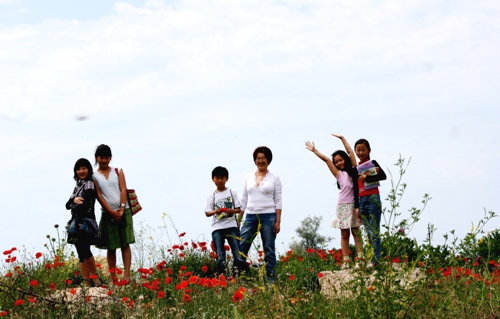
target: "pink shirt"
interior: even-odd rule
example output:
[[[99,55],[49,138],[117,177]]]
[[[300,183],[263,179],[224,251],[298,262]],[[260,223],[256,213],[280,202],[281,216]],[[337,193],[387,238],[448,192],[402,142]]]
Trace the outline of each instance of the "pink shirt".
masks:
[[[337,175],[337,180],[340,186],[340,190],[338,200],[338,204],[354,203],[354,195],[353,184],[352,179],[346,171],[341,171],[340,169],[338,177]]]

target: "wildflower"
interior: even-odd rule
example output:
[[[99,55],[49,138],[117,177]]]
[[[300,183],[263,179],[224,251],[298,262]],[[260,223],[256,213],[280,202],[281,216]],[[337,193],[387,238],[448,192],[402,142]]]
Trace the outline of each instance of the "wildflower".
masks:
[[[399,263],[400,262],[400,258],[399,257],[395,257],[392,261],[392,263]]]
[[[370,291],[373,291],[375,289],[374,286],[370,285],[369,287],[366,288]]]
[[[177,285],[176,286],[176,290],[179,290],[187,288],[188,284],[188,281],[184,280],[182,282]]]
[[[294,274],[290,275],[288,279],[292,281],[295,279],[294,275],[292,275]]]
[[[16,306],[22,306],[24,304],[24,300],[20,299],[19,300],[15,300],[17,301],[13,304]]]
[[[180,253],[179,256],[181,258],[183,258],[185,256],[184,253]]]
[[[202,272],[205,273],[208,271],[208,266],[205,265],[201,267]]]
[[[129,298],[125,296],[124,297],[123,296],[121,300],[123,301],[121,302],[125,302],[129,301]]]
[[[241,290],[240,291],[241,287],[240,289],[236,290],[234,294],[233,295],[232,299],[233,303],[235,303],[242,300],[243,298],[243,294]]]
[[[8,312],[6,311],[0,311],[0,317],[5,316],[9,315],[8,314]]]
[[[72,273],[76,276],[79,276],[79,272],[80,271],[76,270]]]
[[[38,259],[41,257],[42,257],[42,253],[40,252],[38,252],[35,254],[35,258]]]
[[[181,271],[185,271],[186,270],[186,266],[184,265],[182,265],[179,270]]]
[[[165,297],[165,293],[162,291],[158,291],[157,296],[158,299],[161,299]]]
[[[15,257],[7,258],[6,261],[8,263],[12,263],[18,258],[14,256]]]
[[[186,235],[186,232],[181,232],[183,233],[179,234],[179,237],[182,237]]]
[[[32,279],[34,280],[31,280],[29,284],[30,284],[30,286],[34,287],[38,286],[38,281],[36,279]]]
[[[321,278],[325,275],[323,273],[319,272],[317,275],[318,278]]]
[[[76,289],[72,288],[71,290],[70,288],[70,293],[73,295],[77,294],[76,293]]]
[[[74,282],[70,279],[66,279],[65,282],[66,285],[70,285]]]
[[[54,228],[58,229],[56,228],[59,228],[59,226],[60,225],[56,224],[55,223]]]
[[[98,278],[97,274],[92,274],[88,277],[91,279],[93,279],[93,280]]]
[[[89,296],[85,296],[85,302],[88,303],[91,301],[92,296],[88,295]]]
[[[112,290],[109,289],[107,292],[107,295],[110,296],[112,295]]]
[[[169,275],[165,280],[165,284],[168,284],[172,282],[172,279]]]
[[[11,278],[13,275],[13,273],[11,272],[9,272],[3,277],[7,278]]]
[[[184,302],[191,302],[192,299],[191,298],[189,294],[186,293],[182,295],[184,296],[182,297]]]
[[[189,279],[189,283],[192,284],[196,284],[198,280],[198,277],[196,276],[191,276]]]
[[[56,284],[52,282],[49,286],[50,290],[55,290],[56,288]]]

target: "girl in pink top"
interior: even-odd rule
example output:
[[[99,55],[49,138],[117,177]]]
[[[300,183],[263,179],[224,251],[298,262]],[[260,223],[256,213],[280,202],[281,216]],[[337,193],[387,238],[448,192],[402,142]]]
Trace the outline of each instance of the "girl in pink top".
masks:
[[[342,268],[346,268],[350,267],[349,246],[350,233],[352,233],[355,243],[358,259],[363,259],[363,246],[361,233],[359,228],[362,224],[359,213],[358,188],[357,180],[358,176],[356,168],[356,160],[354,152],[348,143],[342,135],[332,134],[334,136],[341,139],[346,151],[339,150],[333,153],[331,159],[317,150],[313,142],[305,142],[306,148],[317,156],[326,163],[330,171],[337,180],[337,185],[340,190],[337,204],[336,215],[333,220],[332,226],[341,230],[341,247],[344,261]],[[356,263],[356,267],[360,266]]]

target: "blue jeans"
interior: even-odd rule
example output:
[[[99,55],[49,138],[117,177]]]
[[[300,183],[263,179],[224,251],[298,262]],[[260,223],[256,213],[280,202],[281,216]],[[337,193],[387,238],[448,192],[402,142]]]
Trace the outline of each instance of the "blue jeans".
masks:
[[[368,236],[369,241],[374,250],[374,254],[375,260],[377,263],[380,259],[381,249],[380,226],[382,210],[380,198],[380,194],[375,194],[367,196],[363,196],[359,198],[359,206],[360,214]]]
[[[235,227],[229,228],[216,230],[212,232],[212,239],[215,246],[215,250],[217,254],[217,259],[216,263],[217,267],[217,273],[221,274],[225,274],[226,268],[226,258],[225,241],[226,239],[231,249],[234,261],[233,264],[233,271],[244,271],[249,272],[249,267],[246,263],[246,261],[240,253],[238,242],[239,230]]]
[[[275,267],[277,263],[276,259],[275,246],[276,235],[274,232],[274,226],[276,222],[276,213],[268,213],[264,214],[247,214],[241,229],[239,247],[241,252],[245,255],[247,255],[253,241],[256,236],[260,225],[260,232],[265,256],[264,260],[266,264],[266,269],[267,277],[270,278],[275,277],[276,273]]]

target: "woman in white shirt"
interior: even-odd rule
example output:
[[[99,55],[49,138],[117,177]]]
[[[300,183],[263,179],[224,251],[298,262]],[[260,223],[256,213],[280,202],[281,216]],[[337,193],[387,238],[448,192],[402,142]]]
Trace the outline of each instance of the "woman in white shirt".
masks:
[[[253,158],[257,169],[254,173],[250,174],[245,177],[243,190],[241,200],[242,208],[241,206],[240,221],[246,211],[246,216],[241,229],[240,238],[240,251],[245,255],[247,255],[253,241],[257,234],[259,227],[265,256],[266,270],[268,281],[273,283],[276,272],[276,263],[275,243],[276,237],[280,230],[282,206],[282,186],[279,177],[271,173],[268,169],[268,167],[272,160],[272,153],[270,149],[264,146],[260,146],[253,151]]]

